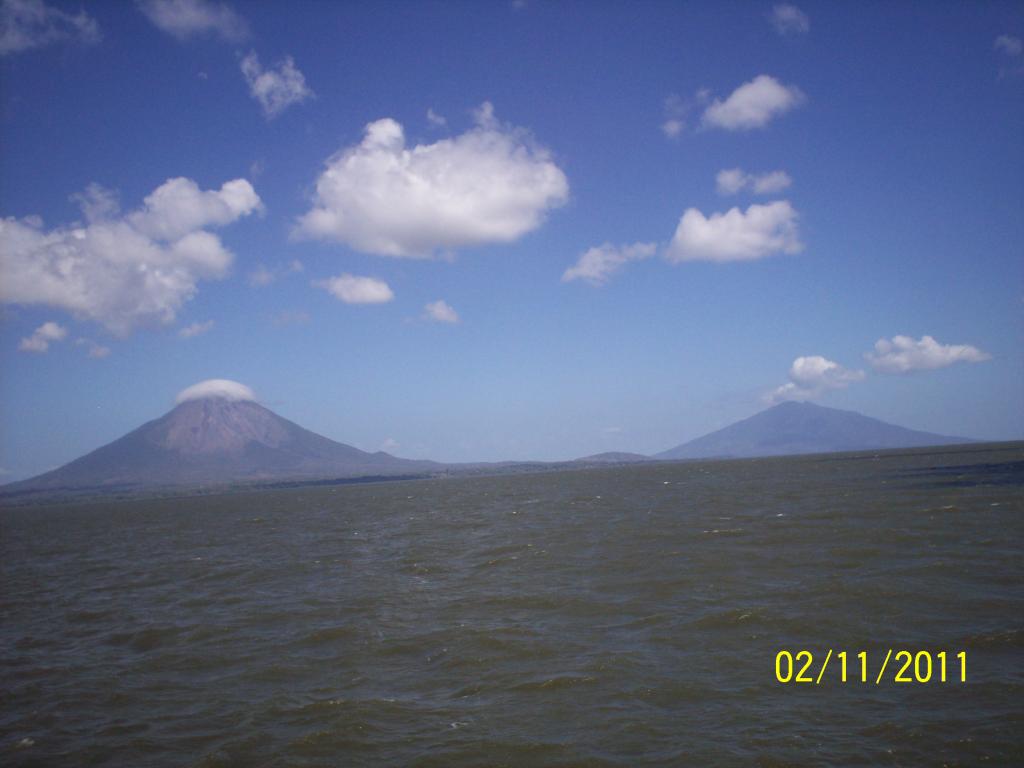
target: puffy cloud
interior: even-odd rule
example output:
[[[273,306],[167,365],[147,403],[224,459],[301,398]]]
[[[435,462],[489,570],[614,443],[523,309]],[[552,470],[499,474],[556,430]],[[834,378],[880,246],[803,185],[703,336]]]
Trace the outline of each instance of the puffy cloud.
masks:
[[[214,326],[215,323],[213,319],[203,322],[196,322],[184,327],[179,330],[178,335],[182,338],[192,338],[196,336],[202,335],[210,331]]]
[[[943,345],[927,334],[918,340],[908,336],[896,335],[891,340],[879,339],[874,346],[874,352],[865,353],[865,358],[875,371],[882,373],[901,374],[919,370],[931,370],[946,367],[958,362],[981,362],[991,359],[990,355],[971,345]]]
[[[780,35],[794,34],[803,34],[809,32],[810,24],[808,16],[796,6],[788,3],[783,3],[774,6],[771,17],[772,24]]]
[[[772,194],[788,188],[792,183],[791,177],[784,171],[775,171],[759,175],[745,173],[742,169],[738,168],[720,170],[716,176],[716,187],[719,195],[733,195],[747,188],[755,194]]]
[[[190,179],[180,177],[170,179],[145,198],[143,209],[129,215],[127,219],[136,230],[154,239],[173,240],[208,226],[223,226],[263,208],[260,199],[249,182],[243,178],[224,183],[220,190],[201,191],[196,183]]]
[[[789,372],[790,381],[768,394],[765,399],[772,404],[788,400],[796,400],[801,401],[815,399],[830,391],[847,387],[851,383],[863,380],[865,375],[862,370],[851,370],[821,356],[802,356],[795,359]]]
[[[805,98],[801,91],[794,86],[784,86],[771,76],[759,75],[749,82],[740,86],[725,100],[716,99],[703,111],[702,122],[705,127],[715,127],[730,130],[748,130],[762,127],[776,117],[780,116],[802,103]]]
[[[432,108],[428,108],[426,115],[428,122],[432,125],[438,127],[442,127],[446,125],[447,121],[445,117],[435,112]]]
[[[623,267],[627,262],[644,259],[654,255],[657,247],[654,243],[635,243],[631,245],[614,246],[610,243],[605,243],[599,246],[591,248],[582,254],[575,265],[565,270],[562,276],[562,283],[580,279],[597,286],[606,284],[612,275]]]
[[[29,336],[22,339],[18,347],[19,351],[42,353],[48,351],[50,343],[63,340],[67,335],[67,329],[55,322],[50,321],[41,325]]]
[[[369,304],[386,303],[394,300],[394,294],[386,282],[375,278],[362,276],[355,276],[346,273],[325,280],[313,282],[315,286],[324,288],[334,296],[345,303],[350,304]]]
[[[524,130],[499,125],[488,102],[475,112],[476,125],[464,134],[434,143],[407,147],[402,126],[390,118],[367,124],[362,142],[344,149],[330,158],[316,185],[313,209],[300,218],[294,234],[298,236],[340,241],[362,252],[391,256],[423,258],[462,247],[515,240],[540,226],[548,209],[562,205],[568,198],[568,181],[546,150],[532,142]]]
[[[246,38],[249,32],[247,23],[226,4],[210,2],[206,0],[139,0],[139,7],[154,25],[182,41],[190,38],[207,34],[214,34],[229,42],[238,42]]]
[[[1004,34],[997,37],[994,44],[994,48],[1011,57],[1017,57],[1024,53],[1024,42],[1019,38],[1008,34]]]
[[[96,43],[102,38],[96,21],[83,11],[72,14],[47,5],[41,0],[1,0],[0,5],[0,55],[8,55],[68,39],[75,39],[85,43]]]
[[[287,56],[273,68],[264,71],[255,52],[251,52],[241,61],[241,69],[249,86],[251,96],[259,102],[267,119],[272,119],[292,105],[300,103],[314,97],[314,93],[306,84],[304,75],[297,69],[291,56]]]
[[[702,260],[721,262],[759,259],[778,253],[796,254],[802,250],[797,224],[798,214],[788,201],[777,201],[763,205],[750,205],[745,212],[735,207],[724,213],[714,213],[708,218],[695,208],[686,209],[664,256],[671,262]]]
[[[118,218],[110,204],[86,206],[86,213],[93,218],[85,227],[77,224],[46,231],[38,217],[0,219],[0,302],[19,304],[40,304],[64,309],[77,317],[97,321],[117,335],[127,335],[135,326],[172,323],[180,306],[195,294],[199,280],[224,278],[234,257],[215,235],[201,228],[228,224],[260,207],[260,200],[247,181],[240,179],[226,183],[219,191],[202,191],[189,179],[171,179],[148,196],[142,209]],[[82,199],[95,200],[99,194],[95,186]]]
[[[208,379],[193,385],[179,392],[175,400],[176,405],[189,401],[212,398],[220,398],[232,401],[256,401],[256,396],[252,389],[245,385],[235,381],[223,379]]]
[[[443,300],[437,300],[437,301],[426,304],[424,308],[424,318],[433,322],[452,324],[458,323],[460,318],[455,310]]]

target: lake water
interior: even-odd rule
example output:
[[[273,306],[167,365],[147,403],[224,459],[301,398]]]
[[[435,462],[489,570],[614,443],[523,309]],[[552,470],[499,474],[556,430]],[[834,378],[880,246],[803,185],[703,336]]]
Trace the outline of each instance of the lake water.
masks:
[[[519,475],[296,489],[183,499],[0,511],[0,764],[19,766],[627,766],[1011,765],[1024,763],[1024,444],[879,454],[673,464]],[[889,649],[949,653],[948,682],[895,683],[895,662],[878,685],[874,677]],[[778,651],[812,651],[814,676],[828,650],[848,652],[849,680],[842,684],[836,654],[820,683],[782,684],[775,678]],[[866,651],[870,681],[860,681],[860,651]],[[966,683],[954,657],[966,653]]]

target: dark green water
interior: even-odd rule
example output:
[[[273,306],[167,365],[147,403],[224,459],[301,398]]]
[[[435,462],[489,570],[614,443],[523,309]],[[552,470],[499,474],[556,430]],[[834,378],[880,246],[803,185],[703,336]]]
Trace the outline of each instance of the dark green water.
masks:
[[[627,766],[1010,765],[1024,762],[1024,445],[887,454],[662,465],[542,474],[293,490],[178,500],[0,512],[0,764],[20,766]],[[967,653],[967,682],[937,683],[873,682],[889,648]],[[869,652],[871,681],[842,683],[834,666],[819,684],[780,684],[775,677],[775,653],[811,649],[818,665],[828,649]]]

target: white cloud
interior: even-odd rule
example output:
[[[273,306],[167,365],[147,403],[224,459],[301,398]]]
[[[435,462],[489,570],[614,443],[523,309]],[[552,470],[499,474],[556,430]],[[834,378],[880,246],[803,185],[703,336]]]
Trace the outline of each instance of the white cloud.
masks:
[[[225,183],[219,191],[200,191],[193,181],[180,178],[167,181],[146,198],[143,208],[123,216],[116,216],[116,206],[83,204],[92,221],[45,231],[38,217],[0,219],[0,302],[44,305],[64,309],[77,317],[97,321],[117,335],[126,335],[138,325],[171,324],[180,306],[195,294],[199,280],[224,278],[234,257],[215,235],[202,228],[226,225],[262,207],[259,198],[247,181],[241,179]],[[88,201],[103,196],[94,185],[82,199]]]
[[[943,345],[927,334],[918,340],[908,336],[896,335],[891,340],[879,339],[874,346],[874,352],[865,353],[865,358],[875,371],[882,373],[901,374],[919,370],[931,370],[946,367],[958,362],[982,362],[992,358],[989,354],[971,345]]]
[[[788,400],[802,401],[815,399],[830,391],[845,388],[851,383],[863,380],[866,374],[861,370],[851,370],[821,356],[802,356],[795,359],[789,372],[790,382],[779,387],[767,395],[765,399],[772,404]]]
[[[395,450],[400,447],[400,443],[394,439],[389,437],[384,440],[381,446],[380,450],[386,452],[390,452]]]
[[[702,119],[703,126],[722,128],[728,130],[747,130],[762,127],[775,118],[787,112],[802,103],[805,98],[801,91],[794,86],[784,86],[771,76],[759,75],[749,82],[740,86],[724,101],[716,99],[705,109]]]
[[[673,238],[664,255],[671,262],[705,260],[717,262],[755,260],[779,253],[794,254],[802,250],[797,224],[798,214],[788,201],[776,201],[768,204],[748,206],[746,213],[735,207],[724,213],[714,213],[708,218],[695,208],[687,209],[681,218]]]
[[[565,270],[562,276],[562,282],[568,282],[579,279],[596,286],[606,284],[612,275],[619,270],[629,261],[641,260],[654,255],[657,247],[655,243],[635,243],[631,245],[614,246],[610,243],[605,243],[599,246],[591,248],[581,255],[575,265]]]
[[[206,34],[214,34],[229,42],[239,42],[247,37],[249,32],[247,23],[226,4],[211,2],[207,0],[138,0],[139,7],[154,25],[181,41]]]
[[[324,288],[334,296],[345,303],[350,304],[369,304],[386,303],[394,300],[394,294],[386,282],[371,277],[355,276],[346,273],[328,279],[314,282],[314,286]]]
[[[67,335],[67,329],[55,322],[49,321],[36,328],[31,335],[22,339],[18,347],[19,351],[42,353],[48,351],[50,343],[63,340]]]
[[[772,23],[779,34],[803,34],[808,32],[810,28],[810,22],[808,16],[795,5],[785,3],[774,6],[771,17]]]
[[[300,103],[314,97],[314,93],[306,84],[304,75],[296,67],[292,58],[288,55],[273,68],[264,71],[255,52],[251,52],[241,61],[241,69],[249,86],[251,96],[259,102],[267,119],[272,119],[292,105]]]
[[[994,44],[994,48],[1011,57],[1019,57],[1024,51],[1024,42],[1019,38],[1008,34],[1004,34],[997,37]]]
[[[785,172],[780,170],[758,175],[745,173],[741,168],[720,170],[716,176],[716,187],[718,194],[725,196],[735,194],[744,189],[748,189],[755,194],[772,194],[788,188],[792,183],[791,177]]]
[[[458,323],[460,319],[456,311],[442,299],[437,301],[426,304],[424,308],[424,317],[433,322],[452,324]]]
[[[180,177],[170,179],[145,198],[143,209],[129,215],[127,219],[136,230],[154,239],[173,240],[208,226],[223,226],[263,208],[260,199],[249,182],[243,178],[224,183],[220,190],[201,191],[196,183],[190,179]]]
[[[213,319],[203,322],[196,322],[184,327],[179,330],[178,335],[182,338],[192,338],[196,336],[202,335],[210,331],[214,326],[215,323]]]
[[[735,194],[742,190],[748,183],[749,176],[743,172],[739,167],[732,169],[724,169],[718,172],[716,176],[716,189],[719,195],[730,195]]]
[[[221,398],[233,401],[256,401],[256,396],[252,389],[245,385],[235,381],[223,379],[208,379],[193,385],[179,392],[175,400],[177,405],[188,401],[211,398]]]
[[[568,199],[568,181],[546,150],[532,142],[525,130],[499,125],[488,102],[475,112],[476,126],[463,134],[431,144],[407,148],[402,125],[391,119],[382,119],[367,125],[362,143],[343,149],[328,160],[326,169],[317,181],[313,209],[300,218],[294,234],[298,236],[340,241],[362,252],[391,256],[423,258],[462,247],[515,240],[540,226],[548,209],[561,205]]]
[[[95,20],[83,11],[72,14],[47,5],[41,0],[1,0],[0,5],[0,55],[8,55],[72,38],[84,43],[97,43],[102,36]]]
[[[435,112],[432,108],[428,108],[426,115],[428,122],[432,125],[438,127],[442,127],[446,125],[447,121],[445,117]]]
[[[97,359],[103,359],[107,357],[111,354],[112,350],[108,347],[100,344],[91,339],[85,338],[78,338],[75,342],[75,346],[82,346],[87,347],[86,353],[90,358]]]

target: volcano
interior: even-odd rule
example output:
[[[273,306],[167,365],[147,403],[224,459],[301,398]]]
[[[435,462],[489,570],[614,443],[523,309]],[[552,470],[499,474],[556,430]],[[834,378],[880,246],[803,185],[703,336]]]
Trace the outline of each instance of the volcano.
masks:
[[[662,460],[754,457],[934,446],[975,442],[968,438],[949,436],[911,430],[853,412],[821,406],[806,402],[785,402],[722,429],[653,456]]]
[[[247,386],[226,380],[209,380],[184,390],[177,398],[177,406],[163,416],[55,470],[2,487],[5,494],[45,491],[105,490],[217,485],[418,474],[426,474],[442,466],[433,462],[402,459],[381,451],[369,453],[311,432],[261,406]]]

